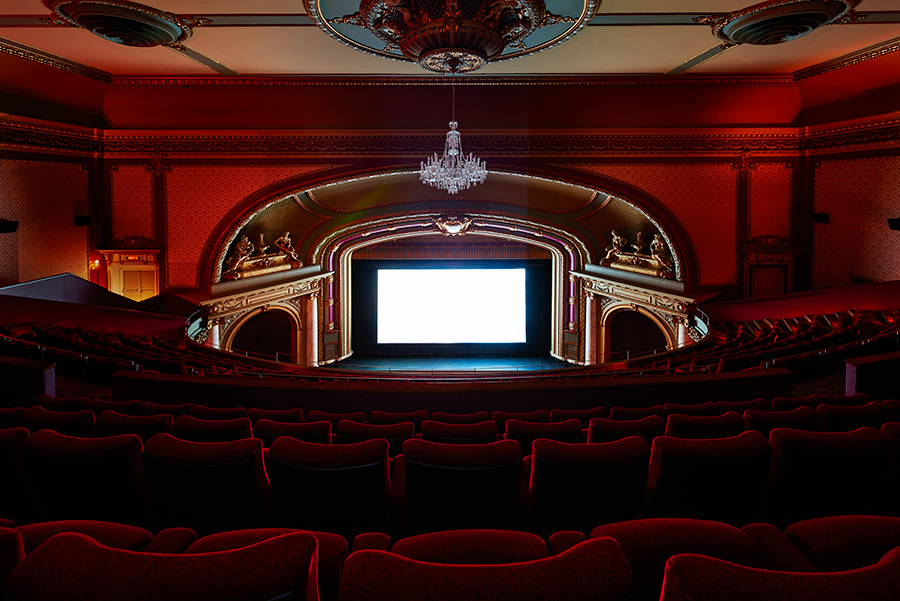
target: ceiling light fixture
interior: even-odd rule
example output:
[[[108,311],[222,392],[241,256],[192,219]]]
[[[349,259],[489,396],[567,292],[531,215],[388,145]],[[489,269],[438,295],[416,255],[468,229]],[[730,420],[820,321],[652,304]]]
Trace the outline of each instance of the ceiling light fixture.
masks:
[[[485,161],[476,157],[471,153],[467,156],[463,155],[461,144],[461,134],[457,130],[458,124],[455,118],[455,71],[452,71],[452,119],[449,124],[450,129],[447,133],[443,152],[440,158],[437,153],[420,163],[420,181],[433,187],[444,190],[450,194],[456,194],[461,190],[465,190],[473,186],[484,182],[487,174]],[[449,63],[454,69],[453,59]]]

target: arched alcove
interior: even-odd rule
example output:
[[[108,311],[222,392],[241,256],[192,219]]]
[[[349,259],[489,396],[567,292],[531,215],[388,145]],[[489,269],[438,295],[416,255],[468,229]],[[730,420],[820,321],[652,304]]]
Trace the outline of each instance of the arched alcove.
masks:
[[[657,350],[666,350],[672,347],[669,333],[656,319],[639,310],[627,309],[621,309],[608,313],[603,328],[606,339],[604,346],[606,351],[604,359],[608,361],[626,360],[632,356],[640,355]]]
[[[276,307],[257,310],[249,313],[228,329],[224,345],[225,349],[239,354],[245,351],[254,356],[293,363],[302,363],[302,325],[297,315],[288,308]]]

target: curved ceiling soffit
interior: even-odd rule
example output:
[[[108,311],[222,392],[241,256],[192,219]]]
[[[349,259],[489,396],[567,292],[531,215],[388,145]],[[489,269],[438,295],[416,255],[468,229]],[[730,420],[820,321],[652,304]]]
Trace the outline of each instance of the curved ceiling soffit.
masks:
[[[539,175],[519,173],[505,169],[499,173],[574,186],[593,192],[593,201],[587,205],[606,202],[603,196],[613,196],[634,209],[658,230],[664,239],[675,262],[677,281],[684,281],[685,239],[690,249],[690,239],[681,231],[672,232],[681,227],[677,219],[666,210],[663,205],[643,192],[624,183],[580,172],[577,177],[543,174]],[[274,205],[292,198],[299,208],[321,219],[320,225],[329,218],[317,213],[299,199],[299,195],[330,186],[412,172],[408,170],[389,169],[375,173],[345,175],[311,181],[309,175],[300,176],[298,180],[283,182],[284,186],[277,192],[269,189],[267,196],[254,198],[240,211],[240,217],[223,224],[211,236],[210,241],[217,241],[214,252],[206,255],[213,260],[204,271],[210,274],[210,284],[221,283],[226,255],[243,229],[262,213]],[[564,238],[578,241],[582,266],[594,259],[590,246],[585,243],[580,233],[554,226],[501,213],[482,213],[479,218],[508,219],[530,229],[556,233]],[[367,222],[358,222],[329,233],[315,244],[309,256],[311,263],[321,262],[321,248],[334,239],[336,233],[354,227],[365,229]],[[434,215],[438,216],[451,213],[465,213],[471,216],[478,215],[477,211],[460,211],[449,209],[438,211],[421,211],[413,213]],[[506,231],[496,231],[496,236],[503,237]],[[656,214],[661,207],[661,215]]]

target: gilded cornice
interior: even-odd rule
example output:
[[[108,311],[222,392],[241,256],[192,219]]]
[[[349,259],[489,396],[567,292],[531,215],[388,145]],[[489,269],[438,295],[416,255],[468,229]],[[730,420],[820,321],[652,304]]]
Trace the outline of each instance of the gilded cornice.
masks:
[[[294,282],[252,290],[211,298],[200,302],[209,320],[221,320],[230,316],[274,304],[285,302],[296,297],[321,291],[322,280],[332,275],[332,272],[324,272]]]
[[[11,147],[25,149],[36,149],[70,153],[94,153],[100,150],[101,141],[93,134],[77,132],[71,130],[0,120],[0,147]]]
[[[0,36],[0,52],[55,68],[106,83],[111,82],[111,77],[109,73],[48,53]]]
[[[696,299],[621,283],[585,273],[579,272],[571,272],[573,276],[582,280],[583,284],[583,290],[587,293],[594,293],[665,314],[681,317],[689,315],[696,307]]]
[[[900,143],[900,121],[891,121],[872,124],[859,125],[817,132],[808,134],[804,137],[801,149],[812,151],[830,151],[837,148],[857,147]]]
[[[885,41],[819,64],[794,72],[792,77],[796,81],[800,81],[818,76],[887,55],[900,50],[900,36]]]

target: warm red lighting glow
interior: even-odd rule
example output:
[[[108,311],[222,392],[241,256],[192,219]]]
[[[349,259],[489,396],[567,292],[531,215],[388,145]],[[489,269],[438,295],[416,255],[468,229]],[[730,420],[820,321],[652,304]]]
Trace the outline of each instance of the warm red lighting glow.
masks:
[[[99,259],[94,259],[90,264],[90,269],[92,270],[96,270],[100,267],[100,263]]]

